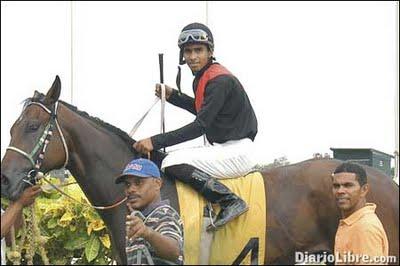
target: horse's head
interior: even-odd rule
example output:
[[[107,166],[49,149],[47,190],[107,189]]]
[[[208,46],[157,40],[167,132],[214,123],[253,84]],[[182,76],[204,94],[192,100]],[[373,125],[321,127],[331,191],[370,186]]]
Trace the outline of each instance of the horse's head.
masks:
[[[13,125],[10,131],[11,137],[10,144],[1,163],[1,195],[12,200],[16,200],[20,195],[24,189],[33,184],[36,180],[38,173],[45,172],[65,166],[68,160],[68,152],[64,137],[58,123],[57,116],[58,99],[60,95],[61,87],[60,79],[57,75],[55,80],[46,95],[36,91],[33,97],[26,100],[22,113]]]

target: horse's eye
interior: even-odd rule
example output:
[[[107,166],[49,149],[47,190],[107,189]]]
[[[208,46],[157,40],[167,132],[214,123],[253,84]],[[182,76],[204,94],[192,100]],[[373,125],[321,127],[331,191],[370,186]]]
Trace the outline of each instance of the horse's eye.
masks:
[[[29,123],[27,127],[27,131],[30,132],[36,131],[40,126],[40,124],[35,122],[31,122],[33,123]]]

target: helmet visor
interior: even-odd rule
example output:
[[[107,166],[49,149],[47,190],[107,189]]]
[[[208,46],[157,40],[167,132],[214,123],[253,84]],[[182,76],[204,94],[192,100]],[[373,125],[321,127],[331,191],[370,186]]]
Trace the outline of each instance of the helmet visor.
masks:
[[[209,39],[208,34],[204,31],[200,29],[194,29],[190,30],[182,31],[182,32],[179,37],[178,42],[178,46],[180,47],[186,43],[190,41],[190,39],[192,39],[191,41],[198,42],[202,42],[209,43],[210,40]]]

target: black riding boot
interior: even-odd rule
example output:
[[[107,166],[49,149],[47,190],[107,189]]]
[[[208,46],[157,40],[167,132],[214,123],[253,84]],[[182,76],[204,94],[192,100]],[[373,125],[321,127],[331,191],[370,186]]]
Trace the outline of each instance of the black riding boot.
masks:
[[[192,174],[191,178],[188,183],[194,188],[205,198],[212,203],[217,203],[220,205],[221,209],[214,222],[214,226],[208,226],[207,230],[215,230],[220,227],[247,211],[248,209],[246,202],[232,192],[230,189],[214,178],[198,169],[195,169]]]
[[[206,200],[212,203],[217,203],[220,205],[221,209],[214,222],[214,226],[209,226],[206,230],[214,230],[232,220],[248,210],[246,202],[236,195],[227,187],[206,173],[197,168],[187,164],[179,164],[181,165],[176,165],[165,168],[165,172],[167,176],[172,177],[188,184],[201,194]]]

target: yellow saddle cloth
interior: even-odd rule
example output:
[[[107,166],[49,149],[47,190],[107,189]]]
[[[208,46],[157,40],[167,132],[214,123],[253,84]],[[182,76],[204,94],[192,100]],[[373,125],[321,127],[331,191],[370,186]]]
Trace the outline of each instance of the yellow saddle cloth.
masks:
[[[260,265],[264,264],[265,250],[266,228],[266,197],[262,175],[258,172],[253,172],[244,177],[232,179],[220,179],[218,180],[231,189],[235,194],[240,196],[248,204],[249,208],[247,212],[236,218],[214,232],[209,260],[209,264],[225,265],[240,264],[250,265],[252,261]],[[190,187],[180,182],[176,182],[180,207],[180,212],[184,225],[184,254],[185,264],[191,264],[198,265],[200,253],[200,242],[204,208],[206,204],[205,199],[197,192]]]

